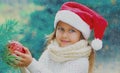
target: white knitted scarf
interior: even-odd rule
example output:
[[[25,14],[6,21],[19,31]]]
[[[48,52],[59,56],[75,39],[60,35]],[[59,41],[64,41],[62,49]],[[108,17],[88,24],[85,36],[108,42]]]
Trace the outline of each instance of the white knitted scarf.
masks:
[[[91,50],[91,46],[88,46],[88,42],[86,40],[82,40],[72,45],[64,47],[59,47],[58,43],[54,40],[54,42],[53,40],[49,46],[48,44],[47,50],[48,48],[48,52],[49,54],[51,59],[57,62],[62,62],[74,60],[82,57],[88,57],[90,54]]]

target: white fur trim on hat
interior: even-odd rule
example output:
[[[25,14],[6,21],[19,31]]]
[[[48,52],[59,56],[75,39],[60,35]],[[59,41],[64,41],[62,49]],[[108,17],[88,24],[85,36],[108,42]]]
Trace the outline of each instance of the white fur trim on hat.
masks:
[[[55,17],[54,26],[55,29],[57,24],[59,21],[62,21],[72,26],[80,31],[83,35],[85,39],[88,39],[90,35],[91,30],[90,29],[89,25],[84,21],[76,14],[73,12],[66,10],[60,10],[62,11],[58,11]]]
[[[92,46],[94,50],[100,50],[102,47],[102,40],[98,39],[94,39],[91,43],[91,47]]]

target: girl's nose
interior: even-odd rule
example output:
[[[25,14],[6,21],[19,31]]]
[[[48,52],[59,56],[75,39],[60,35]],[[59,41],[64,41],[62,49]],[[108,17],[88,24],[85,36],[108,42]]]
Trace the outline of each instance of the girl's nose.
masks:
[[[64,37],[62,38],[67,38],[68,37],[68,33],[66,32],[64,32],[62,36]]]

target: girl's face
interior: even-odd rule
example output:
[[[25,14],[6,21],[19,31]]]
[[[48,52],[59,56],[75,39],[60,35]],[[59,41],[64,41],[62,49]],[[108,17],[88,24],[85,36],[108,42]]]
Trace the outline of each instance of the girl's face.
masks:
[[[60,23],[59,21],[56,29],[56,39],[58,43],[61,47],[64,47],[75,43],[79,41],[79,40],[83,38],[81,38],[82,36],[82,35],[80,31],[66,23],[60,21]]]

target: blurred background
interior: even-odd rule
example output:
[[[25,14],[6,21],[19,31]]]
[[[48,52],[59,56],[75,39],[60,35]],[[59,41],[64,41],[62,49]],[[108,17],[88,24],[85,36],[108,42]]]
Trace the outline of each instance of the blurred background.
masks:
[[[101,14],[107,20],[109,24],[107,29],[106,30],[105,35],[103,39],[104,44],[102,50],[96,52],[95,72],[96,73],[120,73],[120,54],[119,56],[120,48],[120,5],[120,0],[0,0],[0,73],[20,73],[19,68],[13,68],[7,65],[3,60],[5,54],[3,53],[4,51],[4,46],[8,41],[9,40],[16,40],[20,42],[25,46],[29,48],[34,58],[35,57],[37,59],[39,58],[44,49],[45,43],[45,36],[49,34],[53,31],[53,28],[54,18],[57,11],[64,2],[71,1],[75,1],[84,4],[93,9],[97,12]],[[94,38],[92,35],[90,38],[90,40]]]

